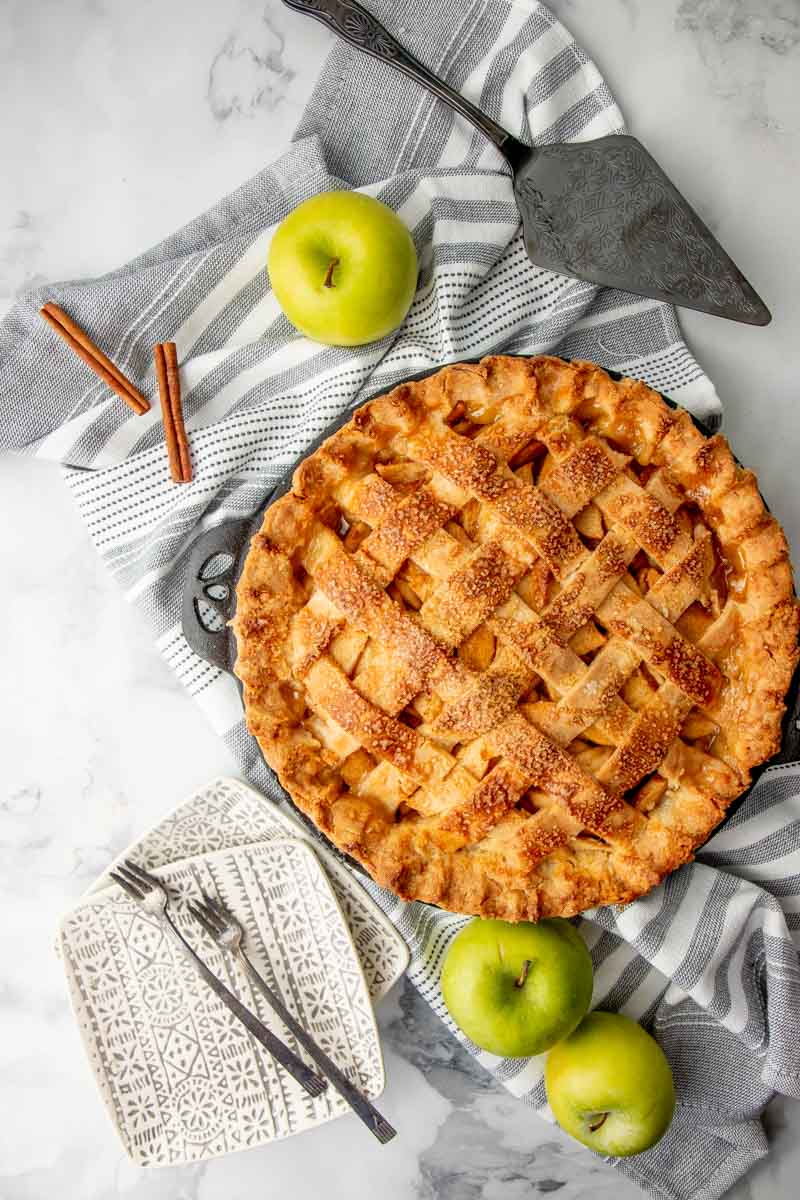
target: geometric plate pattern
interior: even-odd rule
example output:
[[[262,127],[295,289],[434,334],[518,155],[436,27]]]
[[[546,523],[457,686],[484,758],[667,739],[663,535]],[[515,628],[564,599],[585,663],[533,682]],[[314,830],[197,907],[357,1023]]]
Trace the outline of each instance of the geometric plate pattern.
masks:
[[[408,947],[393,925],[352,874],[301,823],[254,789],[234,778],[217,778],[195,793],[155,827],[122,853],[120,859],[129,857],[151,871],[181,859],[216,850],[276,839],[296,838],[308,843],[321,860],[345,917],[360,959],[369,991],[374,1003],[381,999],[404,973],[409,961]],[[93,885],[88,894],[113,886],[108,874],[113,865]]]
[[[156,920],[114,885],[86,896],[61,924],[59,943],[74,1013],[106,1107],[130,1158],[141,1166],[173,1165],[206,1159],[284,1138],[350,1111],[333,1087],[314,1100],[271,1058],[202,981]],[[257,968],[295,1017],[354,1084],[373,1099],[381,1093],[386,1079],[371,999],[360,961],[330,882],[310,847],[298,840],[271,840],[186,858],[154,871],[170,890],[174,921],[218,977],[305,1061],[309,1061],[238,965],[218,948],[186,910],[186,900],[198,897],[201,889],[218,896],[242,922],[247,948]]]

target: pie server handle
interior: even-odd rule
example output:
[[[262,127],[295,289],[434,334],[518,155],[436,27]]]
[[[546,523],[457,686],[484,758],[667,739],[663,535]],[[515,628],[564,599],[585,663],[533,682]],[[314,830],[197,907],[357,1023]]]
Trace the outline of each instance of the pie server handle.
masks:
[[[324,24],[334,33],[361,51],[406,74],[469,121],[501,151],[511,163],[515,161],[519,151],[524,155],[531,152],[507,131],[426,67],[398,42],[378,20],[355,0],[283,0],[284,4],[301,14],[314,18]]]
[[[192,650],[206,661],[224,671],[231,673],[233,645],[227,625],[233,617],[238,566],[241,553],[251,528],[252,518],[222,522],[201,534],[193,544],[189,554],[183,598],[182,625],[184,635]]]

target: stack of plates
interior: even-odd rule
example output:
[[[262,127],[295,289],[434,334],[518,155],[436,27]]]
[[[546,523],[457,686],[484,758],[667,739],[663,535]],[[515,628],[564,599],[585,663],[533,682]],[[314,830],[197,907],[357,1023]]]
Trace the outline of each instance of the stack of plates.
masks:
[[[314,1100],[273,1061],[202,982],[153,917],[125,895],[105,873],[63,921],[58,936],[72,1004],[100,1092],[129,1156],[140,1165],[176,1165],[259,1145],[308,1129],[350,1110],[332,1087]],[[385,916],[343,866],[308,836],[301,824],[253,790],[235,780],[219,779],[201,790],[123,854],[160,876],[176,900],[170,906],[176,922],[214,972],[285,1042],[304,1055],[238,966],[191,919],[181,901],[199,897],[201,889],[217,895],[242,922],[251,959],[304,1027],[365,1094],[374,1099],[384,1087],[383,1063],[372,1006],[403,973],[408,963],[408,949]]]

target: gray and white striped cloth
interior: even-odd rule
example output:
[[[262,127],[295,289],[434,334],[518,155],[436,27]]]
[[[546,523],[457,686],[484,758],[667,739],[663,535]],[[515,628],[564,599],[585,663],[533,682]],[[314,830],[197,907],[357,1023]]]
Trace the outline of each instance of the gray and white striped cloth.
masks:
[[[509,175],[493,146],[404,78],[340,45],[328,61],[292,145],[282,158],[165,242],[103,279],[54,285],[23,297],[0,327],[0,444],[60,462],[96,548],[130,599],[149,615],[163,656],[236,754],[248,779],[274,797],[277,791],[245,729],[234,681],[194,656],[181,634],[180,603],[188,548],[198,532],[255,511],[274,481],[324,426],[355,402],[424,368],[493,351],[532,353],[557,349],[643,378],[713,424],[721,411],[713,388],[682,341],[673,309],[533,268],[524,253]],[[771,770],[736,815],[691,864],[645,898],[623,909],[600,909],[579,923],[595,960],[595,1004],[628,1013],[653,1029],[672,1062],[680,1103],[672,1129],[655,1149],[617,1166],[657,1197],[717,1197],[768,1149],[758,1114],[775,1090],[800,1097],[800,978],[793,939],[800,923],[800,770],[789,767]],[[622,117],[597,69],[545,7],[534,0],[442,0],[423,6],[400,0],[372,0],[370,5],[418,56],[523,140],[583,139],[622,130]],[[391,204],[412,229],[420,257],[421,282],[411,313],[398,334],[356,351],[321,347],[298,336],[279,311],[264,270],[267,247],[276,225],[301,199],[341,186],[358,188]],[[152,345],[164,339],[177,342],[196,480],[188,487],[169,483],[157,404],[145,418],[136,418],[53,337],[36,313],[46,297],[63,305],[146,393],[153,397]],[[372,889],[412,946],[412,980],[446,1020],[437,981],[443,952],[462,919]],[[540,1059],[503,1061],[468,1047],[511,1092],[547,1116]]]

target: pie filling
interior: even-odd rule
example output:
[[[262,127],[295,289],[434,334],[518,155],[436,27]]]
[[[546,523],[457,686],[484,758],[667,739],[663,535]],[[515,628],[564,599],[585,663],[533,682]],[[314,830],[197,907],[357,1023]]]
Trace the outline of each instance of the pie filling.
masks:
[[[630,902],[692,856],[748,784],[749,772],[778,749],[785,694],[797,661],[798,612],[783,531],[765,509],[753,475],[737,466],[723,437],[704,438],[688,417],[637,380],[614,381],[594,363],[494,357],[446,368],[424,381],[405,384],[364,406],[295,472],[292,491],[268,508],[241,572],[234,625],[249,728],[287,792],[329,838],[396,894],[462,912],[516,920],[577,913],[597,904]]]

